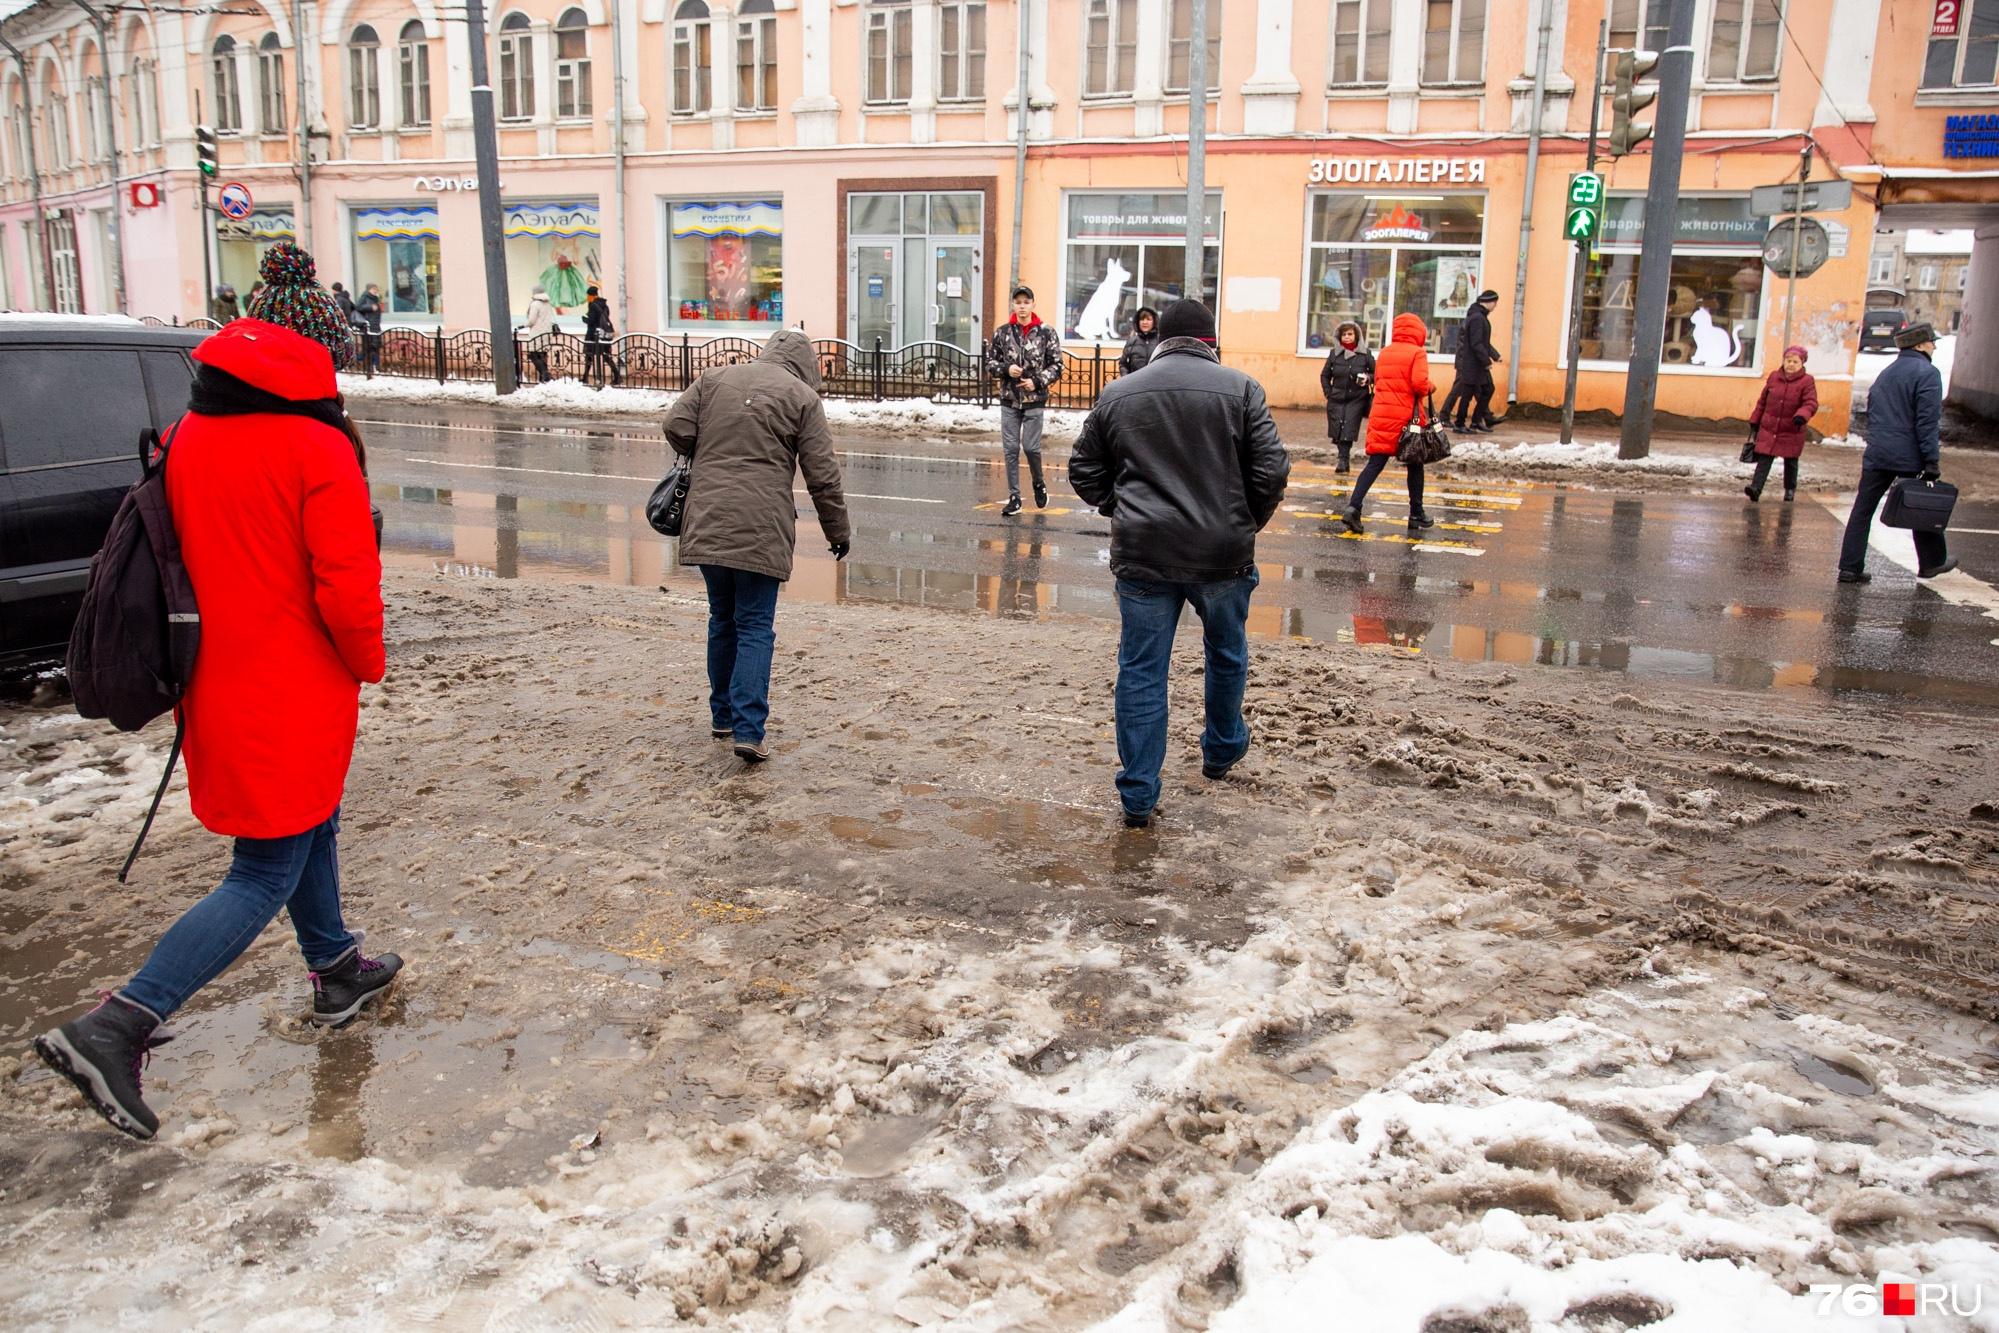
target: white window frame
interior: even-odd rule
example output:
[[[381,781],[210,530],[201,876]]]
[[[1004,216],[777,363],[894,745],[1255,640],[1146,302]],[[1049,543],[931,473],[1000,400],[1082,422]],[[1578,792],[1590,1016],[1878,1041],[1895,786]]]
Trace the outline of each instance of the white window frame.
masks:
[[[865,10],[862,56],[863,62],[863,102],[869,106],[905,106],[913,96],[915,63],[914,38],[914,5],[900,0],[887,3],[870,3]]]
[[[85,117],[86,143],[89,162],[102,163],[110,159],[109,136],[109,109],[106,104],[107,91],[105,77],[101,75],[85,75],[83,88]]]
[[[346,86],[349,132],[373,132],[381,129],[381,108],[379,68],[380,41],[378,33],[371,24],[357,24],[349,33],[343,48],[347,54]],[[368,35],[368,40],[358,40],[364,29]]]
[[[1778,80],[1781,74],[1786,28],[1785,0],[1710,0],[1708,40],[1703,53],[1706,84],[1766,85]],[[1769,70],[1752,73],[1746,69],[1754,33],[1759,23],[1773,30],[1773,47]],[[1715,64],[1715,36],[1724,24],[1724,11],[1731,13],[1738,29],[1733,66]],[[1758,10],[1774,10],[1774,17],[1757,18]]]
[[[1423,45],[1419,58],[1419,84],[1429,87],[1483,86],[1491,25],[1492,0],[1448,0],[1451,13],[1444,64],[1443,77],[1433,77],[1429,64],[1428,43],[1432,32],[1429,23],[1431,8],[1447,0],[1426,0],[1423,6],[1424,26],[1422,33]],[[1481,7],[1476,70],[1468,72],[1460,67],[1463,56],[1465,8],[1468,3],[1476,3]]]
[[[556,93],[554,112],[558,120],[587,120],[592,114],[591,81],[591,58],[589,52],[589,28],[587,16],[581,8],[572,7],[562,11],[552,31],[551,40],[554,46]],[[580,33],[583,51],[581,56],[562,56],[563,37]],[[572,16],[582,21],[574,24],[569,22]]]
[[[1163,48],[1162,90],[1168,94],[1187,95],[1191,64],[1191,32],[1185,37],[1176,36],[1179,14],[1188,14],[1188,25],[1191,29],[1191,0],[1164,0],[1165,36]],[[1224,7],[1223,0],[1206,0],[1209,54],[1207,74],[1209,79],[1208,98],[1215,98],[1221,86],[1221,68],[1224,51],[1222,37]],[[1176,83],[1174,75],[1176,59],[1181,63],[1183,72]]]
[[[398,34],[397,53],[397,94],[398,126],[404,129],[429,129],[433,113],[429,64],[429,38],[419,19],[411,19],[404,24]],[[414,27],[417,35],[412,39],[410,29]]]
[[[1999,85],[1999,59],[1995,59],[1993,76],[1982,82],[1966,84],[1963,80],[1963,73],[1971,43],[1973,13],[1979,6],[1979,0],[1962,0],[1957,35],[1953,37],[1931,37],[1924,46],[1924,63],[1918,79],[1919,91],[1938,91],[1967,88],[1983,89]],[[1946,83],[1930,83],[1927,78],[1931,55],[1941,44],[1953,44],[1950,81]],[[1929,3],[1918,7],[1924,12],[1930,11]],[[1983,0],[1986,5],[1993,5],[1996,0]]]
[[[1129,97],[1135,93],[1140,0],[1084,0],[1084,25],[1083,96],[1090,99]],[[1097,77],[1099,56],[1101,60],[1101,78]]]
[[[670,97],[672,114],[682,116],[706,116],[713,108],[713,19],[706,0],[681,0],[673,12]]]
[[[1941,266],[1934,262],[1916,265],[1914,289],[1923,292],[1935,292],[1940,290],[1941,278]]]
[[[1384,87],[1389,82],[1393,0],[1333,0],[1329,33],[1328,88],[1335,90],[1360,88],[1375,89]],[[1346,80],[1339,77],[1342,32],[1339,26],[1346,15],[1354,16],[1354,28],[1352,32],[1354,77]],[[1380,78],[1369,78],[1369,62],[1373,57],[1380,71]],[[1370,27],[1369,18],[1377,20],[1378,26]]]
[[[1892,251],[1871,255],[1868,279],[1869,286],[1886,286],[1894,283],[1897,255]]]
[[[267,33],[256,46],[256,58],[258,74],[258,133],[267,136],[286,135],[289,131],[285,92],[283,49],[275,33]]]
[[[212,123],[218,134],[241,134],[244,130],[240,98],[239,44],[231,33],[218,36],[211,48],[210,67],[213,101]]]
[[[535,113],[534,38],[531,17],[516,9],[501,19],[497,46],[500,81],[498,111],[498,120],[510,124],[532,121]]]
[[[135,56],[131,63],[129,79],[133,102],[132,117],[135,144],[151,148],[160,145],[161,124],[159,111],[157,59],[149,56]]]
[[[771,0],[745,0],[736,10],[734,62],[732,66],[735,109],[739,114],[752,115],[776,112],[778,91],[777,70],[778,47],[776,18]],[[749,85],[747,99],[744,94],[746,72]]]
[[[939,57],[938,96],[940,101],[952,103],[976,103],[984,100],[988,30],[986,0],[945,0],[939,7],[937,30]]]

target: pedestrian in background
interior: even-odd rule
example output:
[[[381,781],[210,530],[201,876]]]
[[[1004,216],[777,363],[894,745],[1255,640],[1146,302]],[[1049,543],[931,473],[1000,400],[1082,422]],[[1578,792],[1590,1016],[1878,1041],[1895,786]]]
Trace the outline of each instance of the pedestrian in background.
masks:
[[[1246,752],[1252,739],[1241,711],[1248,666],[1246,616],[1256,583],[1255,538],[1277,509],[1287,485],[1289,461],[1257,380],[1219,364],[1214,315],[1200,302],[1185,298],[1167,307],[1159,321],[1160,340],[1147,366],[1106,386],[1088,416],[1070,459],[1069,478],[1078,495],[1112,521],[1111,556],[1121,623],[1114,715],[1120,767],[1116,783],[1126,827],[1146,828],[1157,805],[1168,736],[1168,677],[1182,606],[1191,605],[1203,624],[1205,724],[1201,740],[1202,772],[1209,780],[1221,780]]]
[[[348,320],[331,294],[316,282],[316,266],[311,254],[291,242],[280,241],[265,251],[258,266],[262,281],[253,291],[245,315],[291,329],[326,346],[337,370],[349,360],[351,333]]]
[[[546,383],[550,378],[547,357],[547,336],[555,329],[555,316],[544,285],[537,283],[532,287],[531,298],[525,311],[522,332],[527,357],[535,369],[538,382]]]
[[[677,400],[663,425],[671,448],[691,461],[678,560],[701,568],[710,604],[708,659],[712,737],[732,740],[734,753],[753,765],[770,758],[766,732],[776,604],[780,585],[791,577],[797,531],[793,478],[801,469],[834,559],[846,559],[852,536],[822,402],[818,359],[812,342],[801,332],[785,328],[773,334],[757,361],[709,368]]]
[[[1805,371],[1808,352],[1801,344],[1785,348],[1779,369],[1769,375],[1749,420],[1752,444],[1756,458],[1754,474],[1744,493],[1751,502],[1759,502],[1775,459],[1783,459],[1784,502],[1794,502],[1807,423],[1819,407],[1814,377]]]
[[[346,325],[351,328],[355,325],[355,301],[340,282],[333,282],[330,287],[330,291]]]
[[[1413,421],[1422,422],[1423,400],[1434,392],[1425,349],[1427,329],[1419,317],[1407,311],[1393,320],[1390,344],[1375,360],[1374,398],[1368,418],[1366,442],[1367,461],[1357,479],[1342,522],[1350,533],[1363,534],[1361,514],[1365,497],[1378,476],[1395,457],[1404,429]],[[1423,508],[1424,476],[1422,463],[1412,462],[1406,465],[1409,508],[1408,529],[1415,532],[1435,525]]]
[[[1443,419],[1452,418],[1455,403],[1455,429],[1469,433],[1487,433],[1500,422],[1490,414],[1490,402],[1496,387],[1490,367],[1504,358],[1492,347],[1490,314],[1499,301],[1498,292],[1488,289],[1469,307],[1458,332],[1453,385],[1443,409]]]
[[[1157,329],[1157,312],[1149,307],[1140,307],[1134,314],[1131,331],[1126,340],[1119,359],[1119,373],[1126,376],[1148,364],[1159,340]]]
[[[379,372],[380,364],[383,305],[378,285],[374,283],[367,283],[363,293],[356,301],[356,315],[361,322],[363,360],[366,371],[370,374]]]
[[[623,379],[612,349],[615,330],[607,299],[600,295],[597,286],[587,288],[588,303],[586,307],[584,336],[585,354],[585,378],[601,388],[606,370],[613,386],[620,385]]]
[[[382,679],[385,667],[381,571],[359,445],[339,404],[332,355],[318,338],[252,318],[236,320],[192,351],[197,367],[188,413],[170,437],[166,488],[183,559],[201,610],[201,640],[183,710],[189,791],[193,813],[208,830],[235,838],[233,861],[222,883],[169,927],[134,977],[87,1014],[36,1039],[36,1052],[114,1126],[138,1139],[152,1139],[160,1123],[143,1098],[141,1071],[150,1049],[170,1039],[163,1023],[246,950],[282,909],[287,912],[312,982],[314,1024],[342,1026],[387,989],[403,964],[393,953],[367,959],[343,920],[336,844],[341,801],[356,735],[360,684]]]
[[[218,285],[211,300],[209,315],[218,325],[226,324],[232,320],[241,317],[237,294],[232,285],[226,283]]]
[[[1858,491],[1852,506],[1842,542],[1839,578],[1840,583],[1867,583],[1873,578],[1864,567],[1874,513],[1890,486],[1898,479],[1915,476],[1928,480],[1940,479],[1941,374],[1932,363],[1936,336],[1931,324],[1921,323],[1904,328],[1895,337],[1899,355],[1875,380],[1867,397],[1867,444],[1863,453]],[[1948,555],[1944,533],[1917,530],[1911,532],[1918,561],[1918,579],[1934,578],[1957,567],[1957,558]]]
[[[1363,343],[1361,326],[1352,321],[1344,321],[1335,330],[1335,345],[1329,352],[1320,374],[1320,384],[1326,401],[1329,438],[1337,450],[1336,473],[1347,473],[1350,469],[1350,454],[1365,425],[1372,402],[1375,359]]]
[[[1027,454],[1036,506],[1046,507],[1047,493],[1043,477],[1041,442],[1049,387],[1059,379],[1063,365],[1058,334],[1034,312],[1034,292],[1023,283],[1011,293],[1012,319],[995,331],[988,349],[990,372],[1000,383],[1000,423],[1009,499],[1001,514],[1010,517],[1022,510],[1018,463],[1022,451]]]

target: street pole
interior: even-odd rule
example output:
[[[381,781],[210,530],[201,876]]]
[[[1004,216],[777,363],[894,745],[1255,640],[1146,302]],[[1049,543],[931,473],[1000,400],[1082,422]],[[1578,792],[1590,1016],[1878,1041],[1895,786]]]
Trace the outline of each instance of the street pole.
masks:
[[[1512,315],[1512,332],[1506,401],[1510,405],[1517,402],[1521,363],[1521,343],[1524,326],[1524,311],[1534,204],[1535,198],[1555,0],[1543,0],[1532,99],[1532,107]]]
[[[1573,272],[1567,347],[1565,390],[1560,438],[1564,445],[1573,441],[1583,299],[1586,291],[1586,273],[1591,247],[1578,247]],[[1607,50],[1608,19],[1600,22],[1591,108],[1591,124],[1585,171],[1594,175],[1597,159],[1597,144],[1602,98],[1603,73]]]
[[[1624,460],[1648,457],[1663,344],[1664,323],[1670,290],[1670,265],[1675,236],[1693,53],[1692,38],[1694,0],[1669,0],[1668,43],[1659,60],[1659,88],[1633,326],[1619,454]]]
[[[496,124],[486,42],[482,0],[467,0],[466,9],[471,66],[473,127],[494,384],[499,395],[510,395],[516,388],[511,316],[505,260],[502,209],[499,190]]]
[[[1813,144],[1808,135],[1806,146],[1801,151],[1800,169],[1792,222],[1790,263],[1788,272],[1783,349],[1792,345],[1797,274],[1805,199],[1805,186],[1810,177],[1813,158]],[[1765,365],[1770,362],[1766,354]]]
[[[1204,294],[1205,225],[1205,157],[1208,0],[1191,0],[1191,20],[1188,83],[1187,227],[1183,295],[1200,302]]]
[[[199,183],[200,233],[204,276],[204,284],[200,312],[201,316],[208,317],[215,297],[215,285],[213,281],[213,262],[210,229],[212,224],[208,199],[209,174],[200,168],[198,161],[197,174]],[[194,92],[194,120],[197,133],[197,148],[199,157],[198,131],[203,124],[202,114],[201,91],[197,88]]]
[[[109,25],[105,15],[85,0],[76,0],[97,31],[105,104],[101,109],[104,116],[111,171],[111,201],[109,219],[113,257],[114,292],[113,303],[119,313],[126,313],[126,275],[119,192],[120,180],[116,108],[116,99],[113,94]]]
[[[298,173],[301,190],[301,202],[297,221],[300,243],[309,253],[313,247],[311,184],[310,136],[307,101],[306,53],[308,49],[304,13],[304,0],[293,0],[292,13],[298,133]]]
[[[1012,291],[1020,285],[1021,250],[1023,234],[1024,196],[1030,103],[1029,0],[1017,0],[1017,65],[1016,152],[1010,272],[1006,298],[1010,303]]]
[[[618,317],[631,327],[627,274],[627,248],[625,162],[625,95],[622,56],[622,29],[620,0],[610,0],[613,65],[613,117],[612,143],[614,162],[614,191],[617,206],[616,243],[615,255],[617,267]]]
[[[56,309],[52,251],[48,235],[46,214],[41,201],[39,171],[35,153],[35,133],[30,114],[32,106],[30,90],[32,86],[28,63],[23,53],[1,35],[0,44],[16,61],[21,75],[22,105],[32,205],[43,262],[41,266],[46,309],[52,312]]]

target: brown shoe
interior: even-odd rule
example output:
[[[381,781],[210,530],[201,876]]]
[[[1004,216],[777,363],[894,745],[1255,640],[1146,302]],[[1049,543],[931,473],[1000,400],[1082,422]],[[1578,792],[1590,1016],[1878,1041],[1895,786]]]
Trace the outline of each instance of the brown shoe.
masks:
[[[733,752],[747,763],[756,764],[769,760],[773,752],[766,742],[749,742],[738,739],[734,744]]]

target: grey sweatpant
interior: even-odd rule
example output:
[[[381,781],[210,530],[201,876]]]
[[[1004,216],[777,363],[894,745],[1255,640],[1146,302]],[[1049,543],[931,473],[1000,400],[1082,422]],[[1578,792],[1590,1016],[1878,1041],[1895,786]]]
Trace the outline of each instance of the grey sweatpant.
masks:
[[[1020,408],[1001,404],[1000,409],[1001,436],[1010,499],[1018,499],[1021,494],[1019,486],[1019,459],[1022,452],[1026,452],[1033,483],[1043,486],[1041,439],[1043,431],[1044,409],[1040,407]]]

